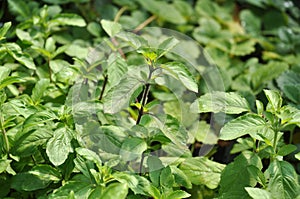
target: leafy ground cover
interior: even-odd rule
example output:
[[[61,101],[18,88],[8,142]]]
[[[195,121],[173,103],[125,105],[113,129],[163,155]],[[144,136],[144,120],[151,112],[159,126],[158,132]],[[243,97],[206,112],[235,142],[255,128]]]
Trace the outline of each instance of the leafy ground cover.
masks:
[[[186,0],[161,1],[157,0],[55,0],[32,1],[7,0],[2,2],[0,14],[0,170],[0,198],[104,198],[151,198],[164,199],[187,198],[239,198],[270,199],[299,198],[300,192],[299,180],[300,166],[300,29],[299,25],[300,13],[298,1],[236,0]]]

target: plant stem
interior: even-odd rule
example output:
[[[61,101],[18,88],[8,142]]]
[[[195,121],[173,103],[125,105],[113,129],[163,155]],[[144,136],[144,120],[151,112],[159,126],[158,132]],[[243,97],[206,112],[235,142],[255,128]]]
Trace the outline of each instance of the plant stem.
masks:
[[[145,156],[143,152],[142,155],[139,169],[139,175],[142,175],[143,165],[144,160]]]
[[[141,108],[139,110],[138,117],[136,123],[137,124],[139,124],[142,116],[143,116],[144,112],[144,107],[147,101],[147,97],[150,89],[150,85],[148,82],[145,86],[144,91],[143,89],[142,99]]]
[[[2,115],[1,115],[0,119],[0,123],[1,129],[4,139],[5,145],[5,149],[7,153],[9,153],[10,147],[9,148],[9,143],[6,130],[5,129],[3,125],[4,123]]]
[[[127,10],[127,6],[125,6],[121,8],[116,15],[114,19],[114,22],[118,22],[122,14]]]
[[[146,105],[148,96],[150,89],[150,84],[148,83],[151,79],[152,78],[152,74],[154,71],[155,70],[153,66],[153,65],[152,61],[150,65],[148,65],[149,69],[149,74],[147,80],[147,84],[146,82],[145,87],[143,91],[141,102],[141,108],[139,110],[138,117],[136,123],[137,124],[139,124],[142,116],[143,116],[144,112],[144,106]]]
[[[101,93],[99,99],[101,101],[103,97],[104,92],[108,81],[108,75],[105,75],[104,77],[104,81],[102,87]]]
[[[142,23],[136,27],[133,31],[135,33],[139,32],[141,30],[149,24],[158,17],[154,15],[152,15],[152,16],[148,18]]]

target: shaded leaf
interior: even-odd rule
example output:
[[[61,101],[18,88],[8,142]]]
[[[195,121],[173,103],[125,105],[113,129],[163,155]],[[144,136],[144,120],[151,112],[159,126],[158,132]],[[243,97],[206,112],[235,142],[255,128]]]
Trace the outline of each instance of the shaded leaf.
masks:
[[[124,78],[119,82],[120,83],[108,91],[107,95],[104,98],[104,102],[103,107],[104,105],[104,110],[106,113],[110,113],[112,114],[116,113],[120,111],[127,106],[129,106],[129,102],[132,95],[135,91],[137,89],[141,86],[142,86],[142,81],[141,83],[138,79],[127,77],[128,78]]]
[[[250,110],[249,105],[246,99],[242,97],[238,94],[232,92],[228,93],[217,91],[216,92],[210,93],[203,95],[197,100],[192,104],[192,107],[198,108],[198,112],[202,113],[203,112],[212,112],[216,113],[219,112],[223,112],[229,114],[238,114]]]
[[[50,84],[50,80],[48,79],[40,79],[36,84],[34,88],[32,89],[32,93],[31,97],[33,101],[37,104],[41,99],[43,97],[44,93],[49,85]]]
[[[123,160],[126,161],[131,161],[140,157],[141,157],[142,153],[147,149],[147,144],[143,139],[136,137],[128,137],[130,138],[126,138],[122,144],[120,151],[120,155]]]
[[[262,169],[262,164],[260,158],[255,154],[251,152],[247,151],[245,151],[237,157],[235,158],[233,162],[226,166],[222,173],[220,184],[220,198],[225,199],[236,199],[241,198],[246,199],[250,198],[248,194],[245,189],[245,187],[251,187],[256,185],[256,181],[254,177],[249,173],[248,167],[250,166],[254,166],[258,168],[258,169]]]
[[[222,170],[225,168],[225,165],[212,161],[205,157],[193,157],[191,158],[187,158],[179,167],[192,183],[196,185],[206,185],[208,188],[213,189],[217,188],[219,184]]]
[[[160,18],[166,21],[177,24],[183,24],[187,21],[186,20],[176,8],[173,4],[170,4],[164,1],[152,0],[145,1],[143,0],[139,0],[137,1],[141,4],[143,8],[156,15]]]

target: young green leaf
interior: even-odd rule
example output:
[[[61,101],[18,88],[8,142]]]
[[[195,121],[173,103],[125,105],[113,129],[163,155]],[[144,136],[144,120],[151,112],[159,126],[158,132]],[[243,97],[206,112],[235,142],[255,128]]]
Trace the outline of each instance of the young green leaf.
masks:
[[[177,198],[175,199],[187,198],[191,196],[192,195],[182,190],[175,190],[177,191],[173,191],[169,193],[166,197],[166,199],[173,199]]]
[[[183,64],[179,62],[168,62],[170,63],[162,64],[161,66],[167,74],[172,76],[180,81],[187,89],[197,93],[198,91],[198,86],[193,76],[186,66]]]
[[[122,27],[119,23],[103,19],[101,20],[101,24],[106,33],[111,37],[113,37],[118,33],[121,31]]]
[[[237,114],[248,111],[250,110],[249,105],[246,99],[242,97],[238,94],[232,92],[228,93],[217,91],[216,92],[210,93],[203,95],[190,106],[192,107],[196,106],[200,108],[198,108],[198,112],[202,113],[205,112],[212,112],[216,113],[219,112],[223,112],[229,114]]]
[[[6,49],[9,54],[16,60],[20,63],[24,65],[28,68],[34,70],[36,70],[36,67],[31,56],[27,54],[23,53],[21,47],[15,43],[4,43],[6,44],[2,44]]]
[[[49,79],[40,79],[36,84],[32,91],[32,95],[31,96],[32,99],[35,104],[38,104],[42,97],[43,97],[44,93],[49,85],[50,83]]]
[[[177,39],[173,37],[170,37],[166,39],[161,43],[159,45],[157,51],[157,53],[156,53],[158,57],[156,58],[158,59],[167,53],[173,48],[177,45],[179,44],[179,40],[177,40]]]
[[[281,156],[285,156],[295,151],[296,149],[297,151],[297,146],[290,144],[286,145],[285,145],[281,147],[277,153],[277,154]]]
[[[88,160],[90,160],[94,162],[98,167],[99,168],[101,167],[102,163],[102,162],[99,156],[93,151],[89,150],[90,149],[79,147],[81,148],[76,148],[76,152],[81,156]]]
[[[121,32],[115,35],[115,36],[126,42],[132,47],[137,50],[138,49],[143,46],[143,47],[148,46],[148,42],[143,37],[139,36],[136,34],[129,32]]]
[[[8,22],[4,23],[4,24],[0,29],[0,41],[6,38],[5,37],[5,36],[7,32],[11,26],[12,23],[11,22]]]
[[[272,112],[270,113],[274,113],[278,112],[282,105],[282,99],[279,93],[279,92],[272,90],[266,90],[265,88],[264,92],[269,102],[267,106],[266,110]]]
[[[212,161],[205,157],[193,157],[191,158],[187,158],[179,167],[193,184],[198,185],[206,185],[208,188],[213,189],[217,188],[219,184],[222,170],[225,168],[225,165]]]
[[[264,134],[271,130],[267,123],[259,116],[255,114],[247,114],[242,116],[241,116],[225,124],[225,125],[221,130],[219,139],[224,140],[232,140],[238,138],[247,134],[249,134],[254,138],[262,140],[261,139],[257,134],[259,134],[257,133]]]
[[[54,133],[53,137],[48,141],[46,149],[46,152],[49,158],[49,159],[53,165],[58,166],[64,163],[67,158],[69,154],[69,153],[73,152],[73,149],[71,143],[72,137],[72,133],[70,129],[66,128],[58,128]]]
[[[270,165],[266,172],[270,176],[268,188],[268,191],[272,193],[273,198],[295,198],[299,195],[300,191],[300,187],[297,174],[293,166],[289,163],[285,161],[282,161],[274,160]]]

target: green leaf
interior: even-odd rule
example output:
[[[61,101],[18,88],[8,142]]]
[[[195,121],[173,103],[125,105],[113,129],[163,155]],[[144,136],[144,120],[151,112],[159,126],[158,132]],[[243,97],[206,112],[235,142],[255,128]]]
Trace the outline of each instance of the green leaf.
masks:
[[[72,133],[70,129],[66,128],[58,128],[54,133],[53,137],[48,141],[46,149],[46,152],[52,164],[55,164],[53,165],[58,166],[64,163],[68,156],[70,152],[73,152],[73,149],[71,143],[72,137]]]
[[[292,71],[287,71],[279,76],[277,79],[277,83],[279,87],[286,97],[295,103],[300,103],[300,74],[296,73]]]
[[[27,4],[25,3],[27,2],[15,0],[8,0],[8,4],[11,11],[16,14],[22,16],[22,18],[23,20],[29,17],[30,15],[31,17],[30,13],[30,10]]]
[[[54,168],[48,165],[38,165],[34,167],[29,171],[24,173],[19,173],[12,178],[12,182],[11,187],[17,190],[30,191],[32,191],[45,188],[52,182],[56,182],[60,181],[61,177],[60,173]]]
[[[280,92],[269,90],[264,89],[264,92],[269,102],[267,106],[266,110],[271,112],[274,113],[275,113],[279,111],[282,105],[282,99],[279,93]]]
[[[177,45],[179,44],[179,42],[176,38],[172,37],[170,37],[166,39],[161,43],[159,45],[157,51],[157,57],[158,55],[157,59],[158,59],[167,53]]]
[[[5,36],[12,24],[11,22],[8,22],[4,23],[4,24],[0,29],[0,41],[6,38],[5,37]]]
[[[90,22],[87,27],[87,29],[89,32],[90,33],[94,36],[97,37],[101,37],[101,34],[102,30],[100,24],[95,22]]]
[[[272,61],[265,65],[258,65],[256,70],[250,75],[252,76],[251,78],[254,90],[255,89],[257,89],[263,86],[264,84],[277,77],[283,72],[287,70],[289,67],[287,63],[281,62],[276,62]]]
[[[121,158],[125,161],[131,161],[141,157],[142,153],[146,150],[147,150],[147,144],[143,139],[136,137],[128,137],[130,138],[126,138],[123,143],[120,150],[120,154]]]
[[[125,199],[128,193],[128,187],[126,183],[113,183],[111,184],[105,188],[100,198],[111,199],[117,199],[115,198],[121,199]]]
[[[255,51],[255,47],[256,41],[255,39],[243,39],[243,40],[236,42],[232,44],[231,45],[230,52],[232,55],[243,56],[248,55],[253,52]]]
[[[61,71],[65,68],[69,67],[70,65],[67,61],[59,59],[54,59],[56,60],[51,60],[49,64],[50,67],[52,72],[55,74],[60,72]]]
[[[88,198],[91,192],[93,184],[92,185],[90,179],[81,174],[77,174],[70,180],[65,183],[57,189],[53,191],[53,193],[48,197],[51,199],[63,198],[67,198],[69,199],[70,194],[72,191],[75,197],[73,198]]]
[[[285,156],[295,151],[296,149],[297,151],[297,146],[290,144],[286,145],[283,145],[285,146],[281,147],[277,153],[277,154],[281,156]]]
[[[191,181],[187,175],[180,169],[175,166],[170,166],[170,167],[172,171],[173,176],[174,174],[175,183],[179,185],[179,186],[183,186],[189,189],[193,188],[192,187],[192,185]]]
[[[161,170],[164,168],[164,167],[161,161],[158,157],[154,156],[148,156],[147,161],[147,163],[149,171],[149,176],[152,183],[155,187],[159,187]]]
[[[142,6],[143,8],[156,15],[160,18],[166,21],[176,24],[182,24],[186,23],[186,20],[182,15],[176,8],[173,4],[170,4],[164,1],[152,0],[145,1],[143,0],[138,0],[138,1]]]
[[[223,199],[237,199],[241,198],[246,199],[250,198],[247,193],[245,189],[245,187],[251,187],[256,185],[256,177],[253,177],[249,172],[248,167],[250,166],[254,166],[258,168],[258,169],[262,169],[262,164],[260,159],[257,155],[253,153],[248,151],[244,151],[244,152],[235,158],[234,161],[226,166],[222,173],[220,184],[219,197]]]
[[[58,23],[60,25],[66,25],[82,27],[86,26],[86,23],[82,17],[76,14],[67,13],[63,13],[55,16],[51,21],[52,22]]]
[[[196,185],[206,185],[208,188],[213,189],[217,188],[219,184],[222,170],[225,168],[225,165],[212,161],[205,157],[193,157],[191,158],[187,158],[179,167],[192,183]]]
[[[155,198],[159,198],[160,196],[160,194],[157,188],[154,187],[152,183],[144,177],[136,175],[129,174],[124,172],[118,172],[120,173],[115,173],[113,174],[114,178],[115,178],[122,183],[127,183],[129,188],[134,192],[135,195],[140,194],[149,196],[153,196]]]
[[[206,112],[212,112],[216,113],[219,112],[223,112],[229,114],[238,114],[246,111],[250,111],[249,105],[246,99],[242,97],[238,94],[232,92],[228,93],[217,91],[216,92],[210,93],[203,95],[191,105],[191,107],[195,107],[195,106],[199,107],[197,111],[201,113]]]
[[[115,36],[121,39],[121,40],[126,41],[129,45],[135,49],[138,49],[143,46],[148,46],[148,42],[143,37],[139,36],[136,34],[129,32],[121,32],[119,33]]]
[[[20,63],[24,65],[28,68],[34,70],[36,70],[36,67],[31,56],[27,54],[23,53],[21,47],[19,46],[15,43],[6,43],[2,45],[6,48],[6,49],[9,54],[16,60]]]
[[[76,152],[81,156],[88,160],[90,160],[94,162],[98,167],[99,168],[101,167],[102,163],[101,159],[100,158],[95,152],[90,150],[86,148],[76,148]]]
[[[11,69],[4,67],[0,67],[1,71],[0,69],[0,82],[1,82],[8,77],[11,71]]]
[[[40,79],[36,84],[32,91],[32,93],[31,97],[33,101],[37,104],[41,99],[43,97],[44,93],[49,85],[50,84],[50,80],[48,79]]]
[[[264,110],[264,106],[262,102],[258,100],[256,100],[256,104],[257,112],[258,115],[262,115]]]
[[[2,159],[0,159],[0,174],[7,170],[8,167],[10,167],[10,162],[11,164],[12,160]]]
[[[103,19],[101,20],[101,24],[106,33],[111,37],[113,37],[118,33],[121,31],[122,27],[119,23]]]
[[[12,84],[15,83],[22,82],[22,79],[18,77],[15,77],[11,76],[6,78],[0,82],[0,90],[7,86]]]
[[[166,167],[161,170],[160,177],[160,186],[167,189],[170,188],[172,188],[175,181],[174,180],[174,176],[173,176],[171,171],[170,166],[168,166]]]
[[[169,194],[168,194],[166,198],[169,199],[176,199],[174,198],[178,199],[183,198],[187,198],[191,196],[192,195],[182,190],[177,190],[175,191],[174,191]]]
[[[161,66],[165,71],[168,74],[179,80],[187,89],[197,93],[198,91],[198,86],[192,74],[187,67],[183,64],[179,62],[170,62],[162,65]]]
[[[287,106],[283,106],[280,111],[279,118],[281,119],[281,123],[284,124],[286,123],[291,124],[295,124],[299,126],[300,128],[300,110],[292,106],[286,105]]]
[[[230,121],[230,122],[226,123],[224,127],[221,130],[219,139],[224,140],[232,140],[243,136],[249,133],[251,137],[261,140],[261,139],[257,134],[259,133],[264,135],[271,130],[267,123],[259,116],[255,114],[246,114]]]
[[[295,158],[299,160],[300,160],[300,153],[299,151],[296,155],[295,153]]]
[[[300,191],[300,187],[298,181],[298,177],[296,172],[293,166],[289,163],[285,161],[281,161],[275,160],[269,165],[269,167],[266,172],[270,177],[269,181],[268,190],[271,194],[272,194],[273,198],[295,198],[299,195]]]
[[[142,84],[138,79],[130,77],[126,77],[121,80],[118,85],[109,90],[107,94],[104,98],[103,107],[104,105],[104,112],[113,114],[118,112],[130,104],[129,102],[132,95]]]
[[[53,135],[51,130],[43,128],[38,128],[36,129],[23,134],[22,136],[16,136],[14,145],[11,150],[11,154],[12,153],[19,156],[24,157],[32,155],[38,151],[38,147],[45,144]],[[34,125],[38,125],[36,124],[31,124]]]
[[[241,11],[240,14],[241,25],[243,26],[247,33],[251,33],[249,34],[256,36],[254,35],[259,35],[261,28],[261,21],[259,17],[253,13],[252,12],[251,10],[245,9]]]
[[[250,195],[252,199],[272,199],[271,193],[266,190],[258,188],[246,187],[245,188],[245,189],[249,195]]]

